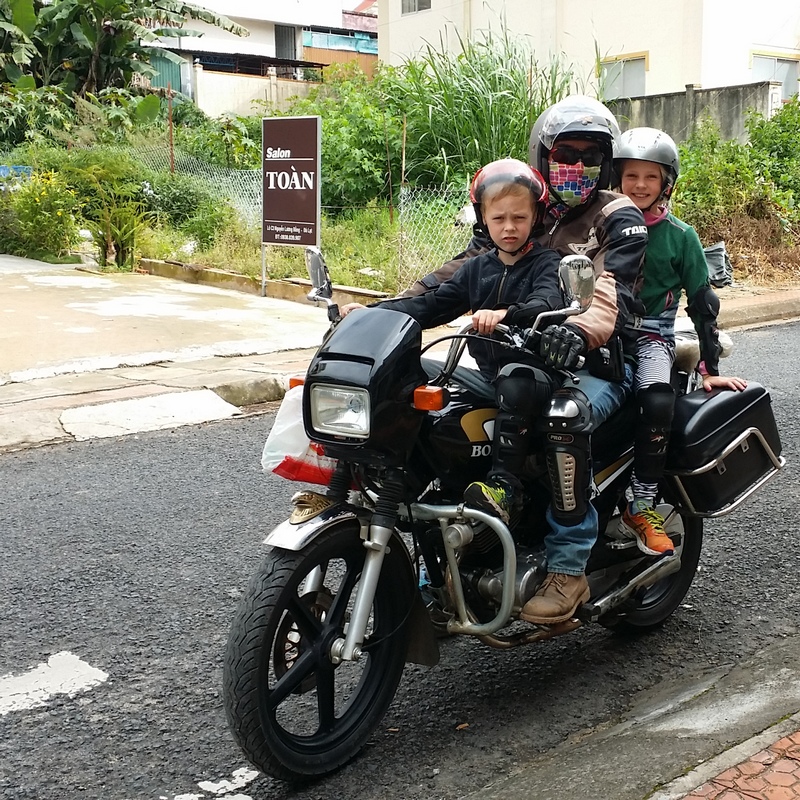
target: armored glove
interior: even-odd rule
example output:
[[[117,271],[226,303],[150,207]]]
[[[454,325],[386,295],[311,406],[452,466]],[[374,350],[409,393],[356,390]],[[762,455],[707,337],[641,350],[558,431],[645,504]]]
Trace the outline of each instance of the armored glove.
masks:
[[[540,356],[545,360],[545,365],[559,369],[572,370],[579,366],[579,359],[586,354],[588,349],[585,337],[577,328],[565,324],[563,325],[551,325],[543,331],[540,344]]]

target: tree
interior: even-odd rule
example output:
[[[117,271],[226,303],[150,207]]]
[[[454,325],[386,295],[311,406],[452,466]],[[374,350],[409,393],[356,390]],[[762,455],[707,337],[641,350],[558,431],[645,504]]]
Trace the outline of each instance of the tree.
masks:
[[[134,74],[153,75],[148,59],[156,52],[177,60],[176,56],[153,44],[162,36],[173,36],[178,28],[183,36],[199,35],[194,31],[185,29],[186,20],[199,20],[240,36],[248,35],[247,31],[226,17],[214,14],[201,6],[179,0],[56,0],[47,6],[39,0],[0,0],[0,32],[5,38],[2,53],[11,52],[0,63],[0,82],[15,83],[33,80],[29,87],[58,84],[82,97],[110,87],[127,88]]]

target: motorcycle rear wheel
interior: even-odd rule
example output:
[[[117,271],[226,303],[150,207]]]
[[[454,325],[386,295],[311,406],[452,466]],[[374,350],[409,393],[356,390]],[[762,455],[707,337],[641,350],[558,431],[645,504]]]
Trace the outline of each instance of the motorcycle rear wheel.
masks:
[[[313,541],[302,552],[272,550],[250,582],[231,626],[224,667],[224,700],[230,728],[247,758],[260,770],[282,780],[310,779],[335,771],[358,753],[391,704],[403,671],[408,639],[408,612],[415,587],[409,580],[400,546],[394,542],[385,556],[360,660],[335,664],[330,660],[331,643],[344,635],[367,552],[355,523],[345,522]]]
[[[608,629],[622,634],[635,635],[646,633],[659,627],[670,617],[684,599],[691,585],[698,566],[702,548],[703,534],[703,519],[675,514],[673,524],[667,523],[667,532],[671,533],[676,526],[682,528],[682,539],[680,547],[681,561],[680,569],[647,588],[642,595],[628,601],[624,611],[615,611],[597,621]]]

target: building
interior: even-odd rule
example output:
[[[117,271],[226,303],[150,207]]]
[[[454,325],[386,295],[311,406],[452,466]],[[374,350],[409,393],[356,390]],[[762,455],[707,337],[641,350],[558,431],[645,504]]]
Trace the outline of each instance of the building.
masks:
[[[643,3],[632,0],[496,0],[490,4],[482,0],[378,0],[378,26],[379,60],[396,65],[419,52],[428,43],[438,49],[440,41],[456,52],[459,41],[491,28],[497,32],[503,25],[512,33],[527,36],[541,66],[562,52],[580,80],[601,91],[606,99],[681,93],[688,84],[706,88],[735,86],[765,80],[780,80],[784,101],[798,92],[800,53],[800,2],[796,0],[768,0],[746,8],[729,0],[666,0],[660,3]]]
[[[160,74],[150,81],[153,86],[170,87],[191,97],[200,108],[212,117],[228,112],[246,115],[253,113],[253,101],[260,100],[282,109],[291,96],[306,94],[319,78],[324,67],[334,62],[355,61],[370,74],[377,59],[377,17],[369,10],[375,1],[363,2],[353,10],[344,12],[340,0],[288,0],[266,3],[261,0],[202,0],[202,5],[214,13],[225,16],[249,31],[249,37],[240,37],[199,21],[189,21],[186,27],[203,35],[165,38],[158,43],[182,59],[180,66],[163,57],[153,59],[152,64]]]

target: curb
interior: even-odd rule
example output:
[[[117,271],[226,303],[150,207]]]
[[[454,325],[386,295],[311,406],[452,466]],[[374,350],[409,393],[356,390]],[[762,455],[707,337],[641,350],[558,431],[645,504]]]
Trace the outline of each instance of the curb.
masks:
[[[796,732],[800,726],[800,712],[771,726],[758,734],[706,761],[690,772],[675,779],[648,796],[646,800],[680,800],[699,787],[715,778],[728,769],[748,760],[757,753],[768,748],[781,738]]]
[[[139,270],[152,275],[230,290],[234,290],[262,296],[262,279],[229,271],[174,261],[162,261],[150,259],[140,259]],[[296,278],[276,280],[267,278],[265,287],[266,296],[278,299],[306,302],[306,296],[313,286],[309,280]],[[388,293],[346,286],[333,285],[333,300],[340,305],[353,302],[371,303],[389,297]]]

